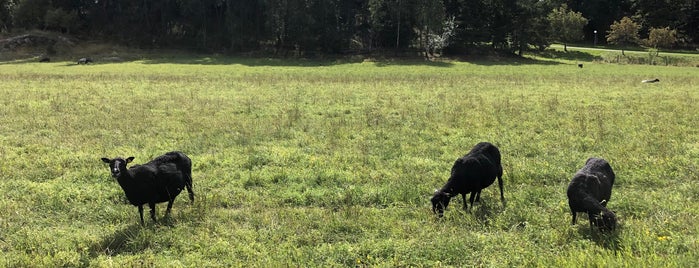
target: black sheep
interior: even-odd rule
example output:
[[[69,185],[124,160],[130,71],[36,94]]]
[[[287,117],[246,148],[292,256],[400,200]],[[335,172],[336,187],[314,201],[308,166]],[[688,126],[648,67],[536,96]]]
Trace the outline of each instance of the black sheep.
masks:
[[[101,158],[102,161],[109,164],[112,177],[116,178],[125,193],[127,198],[131,204],[138,207],[141,223],[144,224],[143,213],[143,205],[148,204],[150,208],[150,215],[153,221],[156,222],[155,211],[155,207],[156,203],[168,202],[166,213],[169,216],[174,200],[185,187],[189,193],[189,198],[193,203],[194,199],[194,194],[192,190],[191,161],[186,155],[180,152],[170,152],[158,157],[143,165],[135,165],[127,169],[126,165],[132,161],[135,157],[107,159],[109,158]]]
[[[481,190],[491,185],[497,176],[501,197],[501,202],[505,202],[502,179],[503,169],[501,163],[501,155],[499,149],[491,143],[481,142],[476,145],[468,154],[456,160],[451,170],[451,176],[445,185],[441,189],[436,190],[431,200],[433,212],[442,218],[444,210],[447,208],[451,198],[459,194],[462,195],[464,209],[468,208],[466,201],[466,194],[471,192],[470,199],[471,208],[473,207],[474,199],[479,202]]]
[[[93,62],[91,58],[87,57],[88,58],[80,58],[77,62],[77,64],[87,64]]]
[[[615,213],[606,208],[611,196],[612,187],[615,179],[615,175],[610,165],[606,160],[599,158],[589,158],[586,162],[585,166],[578,171],[572,179],[567,189],[568,200],[572,215],[572,224],[576,224],[576,216],[577,212],[584,212],[588,214],[590,226],[597,226],[602,230],[613,230],[616,226],[616,218]]]

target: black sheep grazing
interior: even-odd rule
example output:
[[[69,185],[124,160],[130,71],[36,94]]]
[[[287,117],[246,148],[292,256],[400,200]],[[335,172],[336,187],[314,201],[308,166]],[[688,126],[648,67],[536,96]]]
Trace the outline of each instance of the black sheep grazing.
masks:
[[[431,200],[433,212],[442,218],[444,210],[447,208],[451,198],[459,194],[462,195],[464,209],[468,208],[466,201],[466,194],[471,192],[470,199],[471,208],[473,207],[474,199],[479,202],[481,190],[491,185],[497,176],[501,197],[501,202],[505,202],[503,191],[503,184],[502,180],[503,170],[501,163],[501,155],[499,149],[491,143],[481,142],[476,145],[468,154],[456,160],[451,170],[451,176],[445,185],[441,189],[436,190]]]
[[[568,200],[572,215],[572,224],[576,224],[576,216],[577,212],[584,212],[588,214],[590,225],[598,226],[601,230],[613,230],[616,226],[616,218],[615,213],[606,208],[611,196],[612,187],[615,179],[615,175],[610,165],[606,160],[599,158],[589,158],[586,162],[585,166],[576,173],[572,179],[567,189]]]
[[[135,157],[107,159],[109,158],[101,158],[102,161],[109,164],[112,177],[116,178],[125,193],[127,198],[131,204],[138,207],[141,223],[144,224],[143,213],[143,205],[148,204],[150,208],[150,215],[153,221],[156,222],[155,211],[155,207],[156,203],[168,202],[166,216],[170,213],[174,200],[185,187],[189,193],[189,198],[193,203],[194,199],[194,194],[192,190],[191,161],[186,155],[180,152],[170,152],[158,157],[143,165],[135,165],[128,169],[126,167]]]
[[[77,64],[87,64],[93,62],[91,58],[87,57],[88,58],[80,58],[77,62]]]

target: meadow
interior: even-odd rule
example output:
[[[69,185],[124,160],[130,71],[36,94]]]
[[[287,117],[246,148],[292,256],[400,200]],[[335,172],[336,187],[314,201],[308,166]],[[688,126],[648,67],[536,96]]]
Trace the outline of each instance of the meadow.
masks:
[[[415,60],[320,61],[208,57],[191,55],[78,66],[71,62],[5,62],[0,64],[0,230],[0,267],[288,267],[408,266],[551,267],[699,267],[699,103],[699,68],[588,63],[581,69],[568,60],[538,59],[430,62]],[[139,164],[173,149],[183,151],[193,159],[194,205],[183,194],[176,200],[171,217],[163,219],[165,204],[158,205],[158,223],[139,224],[137,209],[129,204],[100,157],[133,156]],[[455,198],[440,220],[432,213],[428,197],[446,182],[453,162],[481,140],[494,143],[502,150],[506,204],[500,202],[495,184],[483,191],[481,200],[470,213],[461,209],[461,198]],[[565,189],[573,174],[592,156],[608,159],[617,176],[609,206],[620,220],[617,230],[608,234],[591,230],[583,213],[572,227]],[[640,80],[658,77],[661,83],[641,85]]]

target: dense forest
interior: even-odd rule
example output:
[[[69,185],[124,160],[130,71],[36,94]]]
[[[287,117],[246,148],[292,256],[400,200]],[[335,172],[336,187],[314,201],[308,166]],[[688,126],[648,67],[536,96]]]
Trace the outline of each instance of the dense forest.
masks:
[[[672,34],[672,42],[659,44],[680,48],[695,48],[699,42],[699,0],[436,0],[0,0],[0,32],[4,35],[28,30],[37,29],[120,43],[131,46],[153,48],[181,48],[231,53],[253,51],[321,53],[350,53],[379,50],[418,50],[427,53],[465,53],[484,48],[514,52],[545,47],[552,42],[586,42],[600,44],[622,40],[634,42],[615,42],[621,45],[643,44],[655,29],[663,29]],[[608,39],[613,24],[626,21],[634,24],[632,39]]]

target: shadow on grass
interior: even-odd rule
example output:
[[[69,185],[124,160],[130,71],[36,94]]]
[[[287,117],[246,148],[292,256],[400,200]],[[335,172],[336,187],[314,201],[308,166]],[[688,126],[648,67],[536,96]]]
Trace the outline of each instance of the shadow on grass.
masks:
[[[127,253],[137,253],[145,250],[151,247],[156,228],[162,227],[173,228],[177,223],[169,217],[165,217],[156,223],[146,223],[145,227],[137,223],[131,224],[114,232],[113,234],[107,235],[98,242],[90,246],[90,256],[95,257],[101,255],[114,256]]]
[[[607,250],[620,251],[623,247],[622,242],[619,236],[620,234],[620,230],[619,226],[613,231],[606,231],[604,232],[595,227],[591,228],[588,224],[586,227],[578,226],[578,233],[582,236],[594,242],[599,246],[606,248]]]
[[[485,202],[482,198],[479,202],[475,202],[471,208],[470,203],[468,209],[465,210],[464,211],[460,196],[457,201],[453,199],[452,204],[446,211],[445,209],[445,215],[448,213],[453,213],[467,217],[472,217],[480,224],[487,226],[491,225],[491,220],[495,215],[504,211],[505,207],[500,203],[499,198]],[[440,218],[434,217],[438,219]]]
[[[95,256],[105,254],[103,255],[113,256],[125,253],[131,253],[141,251],[147,248],[142,245],[136,248],[134,244],[135,239],[148,227],[144,227],[139,224],[132,224],[118,230],[112,234],[102,238],[102,240],[94,244],[90,248],[91,255]]]
[[[490,221],[494,216],[495,213],[501,212],[499,206],[493,206],[494,201],[486,202],[481,199],[479,202],[475,202],[471,212],[478,221],[486,225],[490,225]]]
[[[12,59],[10,59],[0,60],[0,65],[8,65],[19,64],[34,63],[38,63],[39,61],[37,57],[29,57],[31,58]]]
[[[125,63],[138,61],[144,64],[171,64],[194,65],[240,65],[252,67],[314,67],[331,66],[347,64],[366,63],[373,64],[378,67],[401,66],[416,66],[449,67],[453,66],[455,62],[466,62],[479,65],[491,66],[504,65],[530,65],[534,64],[547,65],[563,64],[554,59],[559,58],[586,58],[583,56],[573,56],[573,54],[587,54],[587,58],[592,58],[588,53],[574,52],[565,53],[552,50],[540,55],[545,58],[551,58],[551,60],[522,57],[512,54],[477,54],[466,56],[445,57],[434,60],[428,60],[423,57],[415,56],[397,56],[393,57],[384,55],[334,55],[305,58],[297,58],[241,56],[188,54],[161,54],[141,55],[137,57],[123,57],[119,61],[107,60],[103,57],[93,57],[93,62],[86,65],[104,65]],[[0,60],[0,65],[26,64],[38,62],[38,58],[34,57]],[[58,59],[64,63],[57,66],[63,67],[80,66],[74,60]]]
[[[134,62],[141,62],[145,64],[170,64],[193,65],[240,65],[252,67],[318,67],[362,63],[373,64],[378,67],[401,66],[415,66],[450,67],[456,62],[465,62],[478,65],[489,66],[507,65],[511,66],[526,65],[555,65],[566,64],[557,61],[561,59],[584,61],[592,61],[600,58],[584,52],[576,51],[565,52],[553,50],[545,50],[547,51],[532,53],[540,57],[536,59],[527,57],[522,57],[512,54],[496,54],[490,53],[461,56],[449,56],[432,60],[428,60],[422,57],[414,56],[399,56],[393,57],[382,55],[345,55],[304,58],[296,58],[217,55],[179,54],[165,54],[143,55],[136,57],[124,57],[118,61],[108,60],[103,57],[93,57],[93,62],[86,65],[104,65]],[[0,65],[26,64],[39,62],[35,56],[30,58],[0,60]],[[78,66],[86,64],[78,64],[71,60],[59,59],[63,63],[57,66],[64,67]]]
[[[524,57],[513,56],[511,57],[480,57],[464,59],[461,59],[461,61],[466,62],[473,64],[485,66],[500,66],[507,65],[511,66],[528,65],[558,65],[565,64],[554,60],[545,60],[528,58]]]
[[[379,67],[394,66],[422,66],[449,67],[454,65],[447,61],[432,61],[414,57],[404,58],[405,57],[393,58],[378,58],[364,57],[359,55],[355,56],[320,58],[282,58],[260,57],[239,57],[217,56],[193,56],[153,58],[143,60],[145,64],[175,64],[198,65],[241,65],[253,67],[317,67],[361,63],[365,62],[372,63]]]
[[[252,67],[314,67],[331,66],[347,64],[366,63],[373,64],[378,67],[403,66],[415,66],[450,67],[454,65],[454,62],[465,62],[474,64],[487,66],[510,65],[514,66],[521,65],[554,65],[565,64],[554,60],[546,60],[515,56],[480,56],[458,57],[449,57],[433,60],[428,60],[421,57],[385,57],[381,56],[375,57],[365,57],[360,55],[334,58],[312,58],[308,59],[288,58],[258,58],[215,56],[169,57],[145,59],[144,64],[178,64],[201,65],[242,65]]]
[[[586,52],[578,51],[568,51],[568,52],[551,49],[548,49],[543,51],[535,53],[537,55],[545,58],[554,59],[560,59],[576,61],[580,61],[589,62],[597,60],[602,60],[602,58]]]

